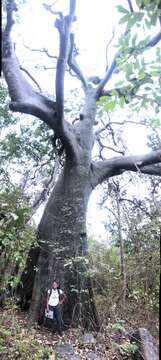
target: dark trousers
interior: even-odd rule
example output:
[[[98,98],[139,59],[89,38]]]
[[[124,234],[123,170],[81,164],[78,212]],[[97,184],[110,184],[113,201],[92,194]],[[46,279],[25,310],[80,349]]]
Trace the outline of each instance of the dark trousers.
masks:
[[[61,309],[59,304],[56,306],[50,306],[49,304],[49,310],[52,310],[53,312],[53,326],[54,324],[54,318],[55,318],[57,323],[58,329],[58,333],[60,334],[62,330],[62,324]]]

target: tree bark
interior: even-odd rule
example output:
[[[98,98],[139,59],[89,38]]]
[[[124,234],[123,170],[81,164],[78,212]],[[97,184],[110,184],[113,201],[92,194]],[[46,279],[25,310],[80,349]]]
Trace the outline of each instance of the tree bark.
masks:
[[[92,286],[88,271],[88,261],[87,257],[88,253],[87,245],[86,222],[86,214],[88,201],[92,190],[89,180],[89,170],[84,166],[71,164],[73,163],[67,160],[64,168],[52,193],[46,207],[41,221],[39,227],[39,237],[40,251],[35,278],[32,300],[30,311],[30,320],[42,321],[46,297],[48,288],[50,288],[54,278],[59,279],[62,287],[67,295],[67,302],[64,307],[63,320],[69,322],[74,325],[78,323],[87,328],[98,328],[99,324],[97,312],[95,307]]]

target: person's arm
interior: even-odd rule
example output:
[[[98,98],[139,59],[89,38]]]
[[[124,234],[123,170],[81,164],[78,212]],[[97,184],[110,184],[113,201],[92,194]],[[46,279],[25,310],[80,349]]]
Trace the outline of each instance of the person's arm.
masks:
[[[62,297],[62,299],[58,302],[61,304],[65,303],[64,302],[67,297],[65,293],[61,290],[60,289],[60,294]]]

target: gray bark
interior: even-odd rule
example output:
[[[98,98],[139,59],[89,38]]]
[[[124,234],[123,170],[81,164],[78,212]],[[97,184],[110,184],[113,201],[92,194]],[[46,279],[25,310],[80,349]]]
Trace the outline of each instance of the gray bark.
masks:
[[[88,200],[92,190],[89,180],[88,168],[82,165],[76,166],[69,162],[65,166],[63,171],[50,197],[39,226],[39,234],[40,252],[35,279],[30,316],[32,320],[41,320],[40,318],[43,314],[45,297],[47,289],[51,287],[51,284],[54,278],[60,278],[61,286],[65,291],[68,301],[64,309],[64,320],[76,325],[78,322],[87,328],[91,327],[95,328],[98,327],[98,320],[96,310],[94,305],[91,284],[88,272],[87,256],[88,252],[87,247],[86,220],[86,215]]]

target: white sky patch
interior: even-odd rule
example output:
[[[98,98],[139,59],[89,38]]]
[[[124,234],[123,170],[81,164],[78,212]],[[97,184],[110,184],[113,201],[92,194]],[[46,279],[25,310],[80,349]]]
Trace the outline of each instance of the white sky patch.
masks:
[[[101,242],[105,243],[107,245],[109,242],[109,235],[105,229],[105,228],[103,223],[107,222],[107,215],[106,211],[99,209],[101,208],[97,205],[98,199],[98,193],[96,189],[91,195],[88,205],[87,220],[87,225],[88,233],[94,236],[94,238]]]
[[[146,146],[147,132],[148,132],[145,127],[141,126],[141,125],[136,127],[133,125],[126,125],[126,126],[123,131],[123,135],[125,140],[126,138],[126,143],[127,149],[128,149],[130,154],[137,155],[147,153],[149,152],[149,149],[147,145]]]

